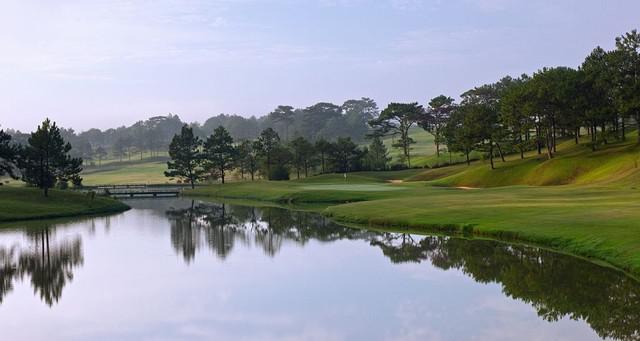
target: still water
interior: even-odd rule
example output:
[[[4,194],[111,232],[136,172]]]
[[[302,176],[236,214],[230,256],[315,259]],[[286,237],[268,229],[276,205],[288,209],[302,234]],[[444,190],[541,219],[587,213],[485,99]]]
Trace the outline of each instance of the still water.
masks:
[[[539,249],[481,240],[373,232],[339,226],[317,215],[274,208],[245,207],[178,199],[130,200],[132,210],[118,215],[87,219],[30,223],[0,230],[0,340],[84,340],[245,339],[274,340],[298,339],[319,340],[543,340],[640,339],[640,284],[616,271],[581,260]]]

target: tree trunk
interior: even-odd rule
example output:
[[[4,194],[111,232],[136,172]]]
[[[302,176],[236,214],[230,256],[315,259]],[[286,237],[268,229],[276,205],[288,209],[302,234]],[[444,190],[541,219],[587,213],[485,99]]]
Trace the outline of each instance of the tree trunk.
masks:
[[[625,118],[623,115],[621,118],[621,137],[622,141],[625,141],[626,139]]]
[[[556,135],[556,130],[555,117],[552,121],[552,142],[551,140],[553,147],[553,151],[554,153],[557,152]]]
[[[546,142],[547,152],[548,158],[549,160],[553,158],[553,150],[551,133],[548,128],[547,131]]]
[[[638,139],[637,141],[640,145],[640,112],[636,112],[635,118],[636,118],[637,129],[638,135]]]
[[[540,155],[541,153],[542,145],[541,136],[541,129],[540,127],[536,127],[536,140],[537,154]]]
[[[468,166],[470,165],[469,152],[469,150],[467,149],[465,149],[466,162]]]
[[[489,144],[489,151],[491,170],[495,169],[493,159],[493,143],[490,139]]]
[[[498,148],[499,154],[501,158],[502,162],[506,162],[505,159],[504,155],[500,146],[500,144],[496,143],[496,147]]]
[[[267,159],[267,173],[268,171],[267,178],[269,180],[271,180],[271,173],[270,169],[271,167],[270,156],[268,156]]]
[[[575,133],[574,131],[575,143],[576,145],[579,144],[579,132],[580,128],[578,128],[580,127],[576,128]]]
[[[44,196],[47,197],[48,197],[48,187],[45,186],[43,190],[44,190]]]

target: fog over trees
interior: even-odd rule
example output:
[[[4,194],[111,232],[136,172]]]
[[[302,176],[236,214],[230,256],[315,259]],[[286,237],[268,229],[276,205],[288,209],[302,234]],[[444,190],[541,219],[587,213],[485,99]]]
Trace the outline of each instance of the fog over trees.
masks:
[[[218,126],[224,127],[235,140],[255,140],[265,128],[272,128],[285,142],[297,137],[303,137],[308,140],[314,141],[320,138],[334,139],[338,136],[351,138],[355,141],[363,141],[368,129],[368,122],[378,114],[377,104],[370,98],[347,100],[342,106],[330,103],[318,103],[305,108],[294,108],[290,106],[282,105],[261,117],[245,117],[235,114],[221,114],[211,117],[203,122],[185,122],[178,115],[170,114],[151,117],[129,126],[124,126],[102,130],[98,129],[77,132],[70,128],[61,128],[62,137],[72,145],[72,155],[97,164],[109,156],[120,160],[155,156],[168,151],[169,145],[174,135],[180,132],[184,124],[188,124],[195,136],[204,140],[213,133]],[[4,131],[12,136],[15,143],[26,144],[30,133],[8,129]]]

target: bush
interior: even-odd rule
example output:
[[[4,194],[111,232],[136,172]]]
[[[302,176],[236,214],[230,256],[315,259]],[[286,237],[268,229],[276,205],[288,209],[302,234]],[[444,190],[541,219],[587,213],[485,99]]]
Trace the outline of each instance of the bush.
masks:
[[[282,180],[290,180],[289,171],[286,167],[282,166],[274,166],[271,170],[270,177],[269,175],[269,180],[281,181]]]
[[[390,170],[394,171],[397,170],[404,170],[408,168],[405,164],[397,163],[398,164],[393,164],[390,166]]]

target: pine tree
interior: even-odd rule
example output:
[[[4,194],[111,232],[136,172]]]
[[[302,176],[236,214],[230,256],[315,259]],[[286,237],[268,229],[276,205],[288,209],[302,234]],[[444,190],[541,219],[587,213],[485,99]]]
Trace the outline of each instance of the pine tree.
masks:
[[[11,137],[10,135],[1,130],[0,131],[0,176],[4,176],[6,175],[16,179],[16,163],[19,149],[16,145],[12,144]]]
[[[192,128],[185,125],[181,128],[181,133],[174,136],[169,147],[169,155],[172,159],[167,164],[169,170],[164,172],[166,177],[179,177],[188,180],[192,188],[195,188],[195,183],[202,178],[204,172],[201,166],[202,160],[201,148],[202,142],[198,137],[194,136]]]
[[[370,145],[368,149],[366,162],[368,167],[372,170],[386,170],[388,163],[391,159],[388,152],[386,147],[380,138],[376,136],[372,140]]]
[[[225,176],[226,172],[232,170],[234,166],[234,161],[236,157],[236,150],[233,144],[233,139],[227,130],[223,126],[219,126],[207,140],[204,145],[206,158],[206,166],[211,172],[211,173],[220,178],[223,184],[225,183]]]
[[[66,184],[68,181],[72,181],[74,185],[81,185],[82,178],[79,175],[82,170],[82,158],[72,158],[69,153],[72,148],[70,144],[65,142],[61,135],[60,130],[56,124],[46,119],[31,136],[28,140],[28,145],[22,150],[19,165],[22,175],[22,180],[43,190],[45,198],[48,194],[48,190],[58,182]]]

